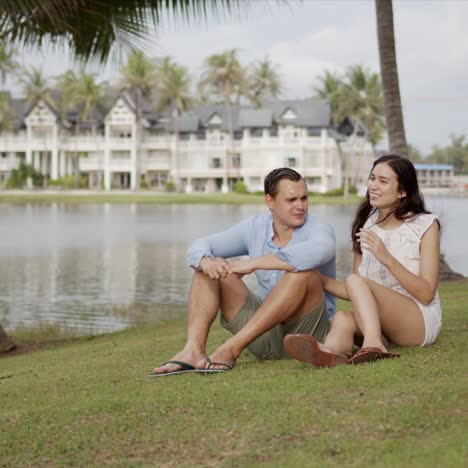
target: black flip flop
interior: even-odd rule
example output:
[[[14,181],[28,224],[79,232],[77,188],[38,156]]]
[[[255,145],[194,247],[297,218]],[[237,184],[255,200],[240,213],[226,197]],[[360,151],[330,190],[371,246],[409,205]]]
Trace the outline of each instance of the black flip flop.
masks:
[[[174,360],[170,360],[166,362],[161,366],[161,367],[169,363],[178,365],[182,368],[172,371],[163,373],[152,373],[147,375],[148,378],[161,377],[173,375],[177,375],[196,372],[198,370],[193,366],[191,365],[181,361]]]
[[[205,360],[209,363],[208,368],[200,369],[195,369],[195,372],[205,374],[217,374],[224,373],[224,372],[232,370],[234,368],[234,364],[229,362],[213,362],[210,358],[209,356],[205,356]],[[215,366],[222,366],[225,368],[221,369],[217,369],[213,368]]]

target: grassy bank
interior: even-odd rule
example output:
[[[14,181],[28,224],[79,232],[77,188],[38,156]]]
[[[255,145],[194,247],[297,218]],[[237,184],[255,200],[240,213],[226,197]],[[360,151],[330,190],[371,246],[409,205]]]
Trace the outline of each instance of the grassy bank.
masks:
[[[185,324],[179,320],[104,336],[73,341],[56,348],[0,359],[0,458],[2,466],[96,466],[108,464],[125,466],[252,465],[290,466],[394,466],[457,467],[466,464],[468,433],[466,423],[466,330],[467,283],[446,283],[440,288],[444,311],[444,328],[435,346],[425,348],[401,349],[401,359],[357,367],[345,366],[332,369],[314,369],[297,362],[261,362],[244,352],[233,371],[220,375],[190,375],[149,380],[144,375],[155,365],[172,356],[185,340]],[[227,336],[216,323],[209,345],[211,350]]]
[[[182,194],[141,192],[137,193],[116,193],[112,194],[90,193],[86,192],[80,193],[73,192],[67,193],[60,192],[46,193],[39,192],[35,193],[27,192],[22,193],[16,192],[11,193],[3,192],[0,195],[0,203],[13,203],[17,204],[24,203],[82,203],[143,204],[230,204],[234,205],[251,204],[259,204],[264,203],[264,197],[261,195],[249,194],[237,194],[233,193],[225,194]],[[334,196],[312,195],[309,198],[311,204],[357,204],[361,199],[355,195],[351,195],[345,200],[343,196]]]

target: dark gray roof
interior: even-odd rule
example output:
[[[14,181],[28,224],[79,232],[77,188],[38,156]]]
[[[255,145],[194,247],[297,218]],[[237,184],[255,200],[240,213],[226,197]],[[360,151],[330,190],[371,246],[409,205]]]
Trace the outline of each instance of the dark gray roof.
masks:
[[[271,127],[273,120],[273,114],[271,109],[241,109],[239,112],[239,119],[238,126],[243,128],[248,127]]]
[[[330,124],[330,105],[325,101],[318,98],[307,98],[309,99],[293,100],[284,100],[267,102],[263,107],[272,110],[274,118],[277,122],[284,123],[289,122],[293,123],[297,126],[308,127],[328,127]],[[296,119],[291,120],[289,119],[285,120],[281,118],[289,108],[296,116]]]
[[[305,99],[268,101],[264,103],[262,107],[257,109],[249,105],[232,104],[233,131],[239,131],[245,128],[263,128],[285,123],[290,123],[296,126],[308,128],[310,133],[316,129],[319,135],[321,128],[336,129],[331,134],[333,138],[340,139],[340,135],[349,131],[349,123],[337,128],[331,125],[331,115],[329,103],[318,98],[309,98]],[[208,128],[219,128],[224,131],[229,131],[229,119],[224,104],[200,104],[181,115],[179,125],[180,132],[196,132]],[[170,109],[163,112],[157,113],[157,95],[155,93],[149,97],[143,99],[143,115],[152,130],[173,130],[174,124]],[[99,125],[103,125],[103,119],[121,96],[134,113],[134,93],[122,93],[117,87],[108,87],[105,92],[108,97],[107,103],[104,109],[97,109],[95,113]],[[17,125],[24,125],[24,118],[30,109],[25,108],[25,99],[11,99],[12,112],[16,117]],[[79,118],[79,108],[62,116],[73,125]],[[209,124],[210,119],[216,114],[222,119],[222,124]],[[295,119],[283,119],[283,115],[289,110],[294,113]],[[52,93],[54,99],[59,99],[59,93]],[[53,109],[57,113],[58,105]],[[82,121],[79,125],[86,125]]]
[[[179,131],[182,132],[195,132],[199,130],[199,117],[196,115],[192,113],[185,113],[180,117],[179,126]]]

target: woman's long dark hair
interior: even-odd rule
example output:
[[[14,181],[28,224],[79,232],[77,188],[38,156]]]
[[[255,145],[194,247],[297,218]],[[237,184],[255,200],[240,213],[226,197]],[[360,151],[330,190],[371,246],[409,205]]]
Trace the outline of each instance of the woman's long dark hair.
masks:
[[[392,213],[398,220],[407,220],[416,216],[422,213],[431,213],[426,209],[423,196],[419,189],[416,172],[413,164],[407,159],[397,155],[386,155],[379,158],[374,162],[371,173],[378,164],[383,163],[388,164],[395,173],[397,177],[398,185],[398,191],[406,193],[406,197],[400,198],[395,206],[381,222],[385,220]],[[353,252],[361,254],[362,252],[358,241],[356,235],[363,226],[368,218],[376,210],[370,205],[369,191],[367,191],[365,198],[358,208],[355,215],[352,225],[352,236]]]

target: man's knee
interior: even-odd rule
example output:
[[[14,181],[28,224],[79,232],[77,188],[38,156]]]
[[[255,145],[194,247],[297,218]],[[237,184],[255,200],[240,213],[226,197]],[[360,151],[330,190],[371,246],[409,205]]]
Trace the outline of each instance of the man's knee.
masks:
[[[315,287],[319,286],[322,287],[322,281],[321,283],[320,273],[316,270],[305,270],[307,271],[291,272],[286,272],[284,275],[285,280],[295,283],[303,283]]]

